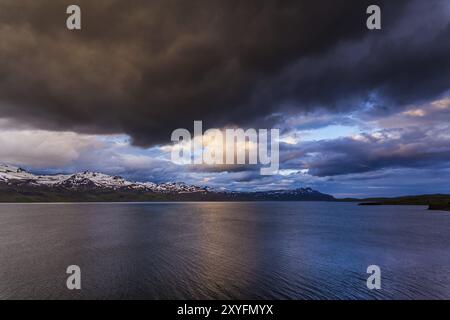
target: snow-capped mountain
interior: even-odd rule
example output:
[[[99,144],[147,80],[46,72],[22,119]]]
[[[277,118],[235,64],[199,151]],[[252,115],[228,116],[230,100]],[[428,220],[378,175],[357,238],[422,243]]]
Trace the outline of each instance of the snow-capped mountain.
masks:
[[[231,197],[235,197],[238,199],[248,201],[335,201],[334,197],[330,195],[324,194],[311,188],[307,187],[308,188],[302,188],[283,190],[273,190],[267,191],[247,192],[249,193],[241,192],[235,192],[229,193]]]
[[[206,192],[205,188],[189,185],[182,183],[169,183],[157,184],[150,182],[131,182],[119,176],[111,176],[106,174],[86,171],[81,173],[52,175],[35,175],[15,166],[0,164],[0,184],[9,186],[38,187],[61,188],[75,190],[98,189],[125,191],[130,190],[149,192],[168,193],[180,193],[187,192],[191,193],[198,192]]]
[[[302,188],[291,190],[281,190],[254,192],[247,192],[217,191],[209,188],[171,182],[158,184],[150,182],[132,182],[118,176],[113,176],[96,172],[86,172],[71,174],[47,175],[37,175],[14,166],[0,164],[0,202],[62,202],[69,201],[73,202],[96,201],[215,201],[335,201],[332,196],[321,193],[310,188]]]

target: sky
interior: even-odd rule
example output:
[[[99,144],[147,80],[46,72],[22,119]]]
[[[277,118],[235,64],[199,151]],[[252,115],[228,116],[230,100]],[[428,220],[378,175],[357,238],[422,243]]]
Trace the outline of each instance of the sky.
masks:
[[[116,0],[76,1],[82,11],[82,30],[71,31],[66,28],[66,8],[75,2],[62,0],[0,0],[0,163],[17,165],[37,173],[66,173],[88,170],[123,176],[131,180],[162,182],[175,181],[221,189],[245,191],[309,187],[339,197],[367,197],[450,192],[450,2],[446,0],[373,1],[357,0],[276,1],[262,0],[236,1]],[[171,160],[171,132],[178,128],[185,128],[192,132],[194,120],[202,120],[204,128],[233,128],[280,129],[280,173],[272,176],[261,176],[259,166],[199,166],[174,164]],[[382,30],[366,29],[366,8],[373,3],[382,9]]]

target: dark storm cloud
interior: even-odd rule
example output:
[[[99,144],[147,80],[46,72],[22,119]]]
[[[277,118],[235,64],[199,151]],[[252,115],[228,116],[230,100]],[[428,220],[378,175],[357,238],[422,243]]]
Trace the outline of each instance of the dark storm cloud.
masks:
[[[363,106],[366,102],[374,107],[373,113],[381,112],[385,113],[390,108],[398,109],[412,103],[419,103],[441,94],[450,88],[450,13],[448,2],[442,1],[422,2],[415,2],[405,10],[404,16],[398,18],[398,22],[392,29],[380,34],[372,33],[359,42],[342,44],[323,56],[302,59],[279,81],[288,84],[281,95],[306,104],[341,107],[351,105]]]
[[[128,133],[139,146],[168,142],[172,129],[192,126],[193,120],[204,120],[204,126],[213,127],[234,124],[244,125],[267,124],[267,116],[287,108],[295,112],[310,110],[318,106],[330,108],[353,108],[370,97],[400,105],[428,98],[449,88],[450,50],[447,1],[376,1],[383,9],[383,31],[369,32],[365,27],[365,8],[374,1],[325,0],[319,1],[181,1],[161,0],[155,1],[77,0],[82,9],[82,31],[72,32],[65,28],[65,8],[74,1],[0,0],[0,117],[12,118],[46,129],[99,133]]]

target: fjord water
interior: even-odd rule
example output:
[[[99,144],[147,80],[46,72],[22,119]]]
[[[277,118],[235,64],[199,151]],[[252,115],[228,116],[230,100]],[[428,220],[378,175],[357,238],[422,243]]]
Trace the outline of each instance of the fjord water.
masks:
[[[0,204],[0,299],[66,299],[85,298],[106,299],[113,298],[136,299],[420,299],[450,298],[450,212],[431,212],[420,206],[381,206],[363,207],[350,203],[302,202],[252,202],[248,203],[166,203],[112,204]],[[367,267],[374,264],[380,266],[382,274],[382,291],[369,291],[366,285]],[[66,287],[66,268],[70,265],[81,266],[81,291],[69,291]]]

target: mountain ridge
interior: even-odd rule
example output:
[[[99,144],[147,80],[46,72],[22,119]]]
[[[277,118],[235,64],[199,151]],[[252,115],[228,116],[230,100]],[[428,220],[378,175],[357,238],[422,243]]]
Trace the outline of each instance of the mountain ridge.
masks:
[[[218,191],[205,187],[190,185],[180,182],[155,183],[151,182],[135,182],[129,181],[119,176],[113,176],[97,172],[86,171],[72,174],[37,175],[15,166],[0,164],[0,202],[61,202],[72,201],[76,202],[119,201],[127,202],[132,201],[256,201],[335,201],[334,196],[324,194],[310,188],[302,188],[287,190],[277,190],[248,192],[226,191]]]

